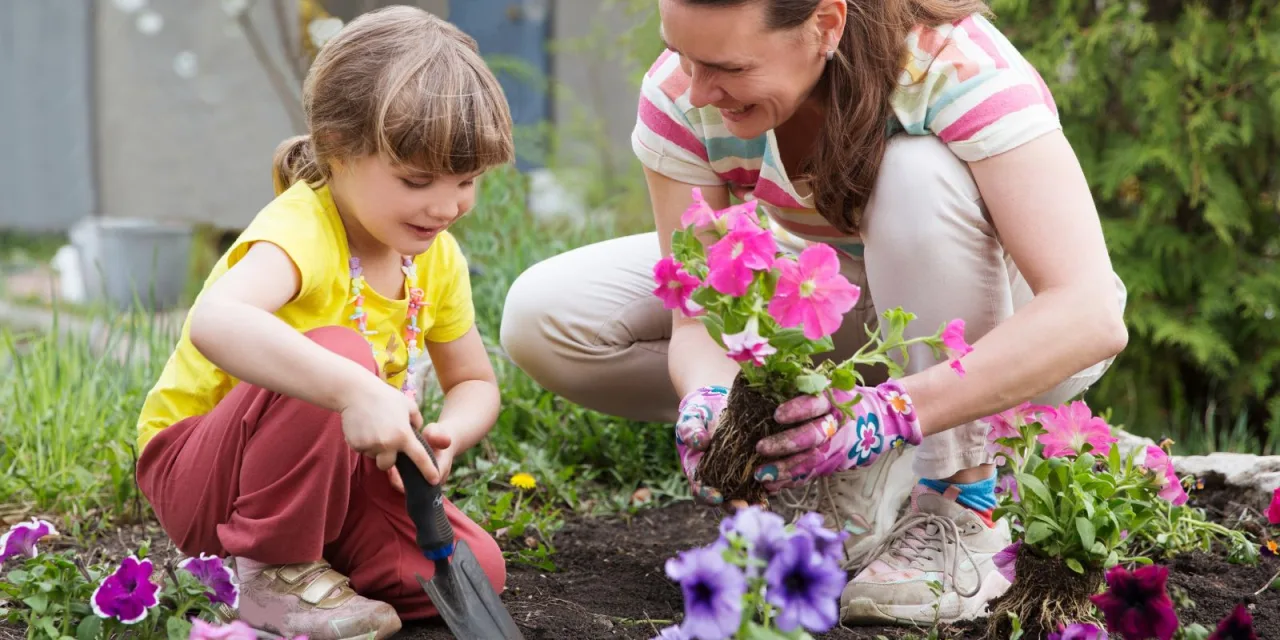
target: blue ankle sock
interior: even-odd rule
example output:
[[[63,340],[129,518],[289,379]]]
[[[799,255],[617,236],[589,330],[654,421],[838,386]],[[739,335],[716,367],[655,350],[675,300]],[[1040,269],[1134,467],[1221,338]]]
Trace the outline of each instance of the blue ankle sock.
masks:
[[[951,485],[960,491],[956,499],[957,503],[979,513],[990,513],[997,505],[995,490],[997,479],[996,473],[993,472],[990,478],[973,483],[963,484],[954,484],[943,481],[924,478],[920,479],[920,484],[939,493],[944,493]]]

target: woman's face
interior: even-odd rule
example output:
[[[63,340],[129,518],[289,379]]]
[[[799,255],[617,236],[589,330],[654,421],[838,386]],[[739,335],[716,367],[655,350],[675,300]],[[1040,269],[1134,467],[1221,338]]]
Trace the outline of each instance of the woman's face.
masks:
[[[805,102],[824,69],[826,48],[835,43],[834,35],[843,29],[843,0],[825,0],[810,19],[794,29],[772,30],[767,27],[765,1],[725,7],[698,6],[682,0],[660,0],[661,33],[667,47],[680,56],[683,71],[691,78],[691,102],[698,109],[709,105],[718,108],[728,131],[737,138],[748,139],[757,137],[787,121]]]

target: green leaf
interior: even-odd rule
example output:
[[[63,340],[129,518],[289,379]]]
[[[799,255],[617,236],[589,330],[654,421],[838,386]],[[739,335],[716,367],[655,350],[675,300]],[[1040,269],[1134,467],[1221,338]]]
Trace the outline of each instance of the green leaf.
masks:
[[[38,615],[42,615],[47,611],[49,602],[48,596],[41,594],[35,594],[23,599],[23,603],[27,605],[32,611]]]
[[[189,622],[177,616],[170,616],[166,622],[166,629],[168,640],[185,640],[189,637],[193,625]]]
[[[1093,545],[1095,540],[1096,532],[1094,525],[1089,519],[1082,517],[1077,517],[1075,521],[1077,531],[1080,537],[1082,548],[1089,550]]]
[[[781,351],[790,351],[810,341],[804,337],[802,328],[796,327],[794,328],[782,328],[775,332],[769,339],[769,344]]]
[[[1081,563],[1077,559],[1073,558],[1067,558],[1065,562],[1072,570],[1079,574],[1084,574],[1084,569]]]
[[[838,389],[846,391],[850,391],[856,386],[857,380],[853,373],[845,369],[837,368],[832,374],[831,378],[832,386]]]
[[[754,621],[750,621],[747,625],[745,634],[741,636],[745,640],[812,640],[812,636],[807,633],[803,628],[799,628],[789,633],[784,633],[780,631],[765,627]]]
[[[815,395],[821,393],[829,386],[830,382],[827,377],[816,373],[809,373],[797,377],[795,381],[796,387],[801,393]]]
[[[708,313],[704,313],[697,318],[707,329],[712,338],[723,347],[723,342],[722,337],[724,330],[723,324],[718,317]]]
[[[1021,488],[1028,490],[1033,494],[1041,501],[1044,506],[1052,510],[1054,502],[1050,493],[1041,480],[1032,475],[1018,473],[1014,475]],[[1021,494],[1025,499],[1026,493],[1022,492]]]
[[[76,636],[77,640],[95,640],[101,630],[103,620],[96,615],[91,615],[82,619],[76,630]]]
[[[1047,525],[1039,521],[1035,521],[1028,527],[1025,538],[1027,544],[1034,545],[1047,539],[1053,534],[1053,530]]]
[[[1105,563],[1104,568],[1111,568],[1119,563],[1119,558],[1118,553],[1113,549],[1107,556]]]

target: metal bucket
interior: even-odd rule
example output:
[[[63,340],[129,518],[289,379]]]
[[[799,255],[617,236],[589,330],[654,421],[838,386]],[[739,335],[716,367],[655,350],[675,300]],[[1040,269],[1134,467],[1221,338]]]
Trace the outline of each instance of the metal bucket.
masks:
[[[70,230],[71,243],[76,248],[86,297],[89,302],[105,302],[116,309],[131,309],[137,306],[150,311],[163,311],[177,306],[187,285],[193,230],[189,225],[143,219],[94,217],[83,220]]]

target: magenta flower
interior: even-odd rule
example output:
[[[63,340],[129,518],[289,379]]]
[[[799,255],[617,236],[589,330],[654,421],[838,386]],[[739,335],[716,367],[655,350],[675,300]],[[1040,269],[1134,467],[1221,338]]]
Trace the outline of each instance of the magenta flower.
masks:
[[[1280,525],[1280,487],[1277,487],[1274,492],[1271,502],[1267,511],[1268,522],[1273,525]]]
[[[965,371],[959,359],[974,350],[965,340],[964,331],[965,323],[963,319],[955,319],[947,323],[941,334],[941,340],[949,358],[952,358],[950,365],[959,375],[963,376]]]
[[[204,585],[213,590],[205,594],[211,602],[224,604],[234,609],[238,608],[239,598],[239,587],[234,583],[231,570],[225,566],[221,558],[200,553],[199,558],[186,558],[178,566],[187,571],[197,578]]]
[[[666,256],[656,263],[653,269],[653,277],[657,284],[653,293],[663,301],[664,308],[673,310],[678,309],[687,316],[694,316],[701,312],[701,307],[692,301],[691,297],[695,289],[702,284],[697,278],[683,269],[683,264],[670,256]]]
[[[1258,640],[1251,615],[1244,604],[1237,604],[1229,615],[1220,620],[1213,634],[1209,636],[1208,640]]]
[[[742,599],[747,587],[746,578],[738,567],[731,565],[724,559],[722,550],[714,547],[702,547],[680,553],[677,557],[668,559],[665,564],[666,575],[681,584],[684,600],[685,617],[680,627],[683,633],[692,637],[711,639],[730,638],[741,624],[742,608]]]
[[[712,229],[721,237],[730,231],[745,223],[758,227],[759,225],[756,215],[757,202],[753,200],[737,205],[733,205],[721,210],[715,210],[704,199],[700,188],[695,187],[691,190],[692,196],[691,204],[682,215],[680,222],[683,228],[692,228],[695,233]]]
[[[1119,440],[1111,434],[1110,427],[1100,418],[1094,416],[1084,401],[1078,400],[1042,416],[1041,422],[1046,432],[1039,435],[1039,442],[1045,446],[1044,453],[1046,458],[1081,454],[1086,444],[1092,447],[1092,453],[1099,455],[1109,455],[1112,444]]]
[[[758,334],[758,321],[753,317],[748,323],[744,331],[733,334],[723,334],[722,338],[726,347],[728,357],[737,362],[750,362],[757,366],[764,366],[766,357],[777,352],[777,349]]]
[[[1048,640],[1108,640],[1108,636],[1107,632],[1090,623],[1075,623],[1069,626],[1059,625],[1059,631],[1049,634]]]
[[[1162,448],[1148,445],[1142,467],[1157,473],[1157,484],[1161,489],[1158,495],[1175,505],[1181,505],[1187,502],[1188,497],[1176,473],[1172,460]]]
[[[826,632],[838,622],[838,603],[848,577],[840,566],[815,550],[813,538],[802,532],[788,538],[775,555],[765,572],[766,600],[780,609],[776,621],[778,630],[788,633],[801,626],[812,632]]]
[[[115,572],[102,581],[92,594],[91,603],[94,613],[103,618],[116,618],[125,624],[133,624],[146,618],[148,608],[157,606],[159,586],[149,580],[154,567],[149,559],[140,561],[133,554],[123,560]]]
[[[199,618],[194,618],[188,640],[257,640],[257,635],[253,628],[244,622],[239,620],[220,626],[213,625]]]
[[[840,274],[840,263],[834,249],[824,244],[814,244],[802,251],[797,260],[779,258],[774,265],[779,271],[779,278],[774,296],[768,307],[768,313],[783,327],[802,326],[804,335],[808,340],[817,340],[832,334],[839,328],[844,315],[855,305],[860,295],[860,289]]]
[[[1014,582],[1016,575],[1016,565],[1017,557],[1023,543],[1022,540],[1017,540],[992,556],[992,561],[997,569],[998,573],[1011,583]]]
[[[36,544],[42,537],[59,534],[51,523],[45,520],[33,518],[30,522],[20,522],[14,525],[4,534],[0,538],[0,565],[10,558],[22,556],[34,559],[38,554]]]
[[[1108,630],[1119,635],[1122,640],[1170,640],[1177,629],[1179,622],[1171,600],[1166,590],[1168,568],[1158,565],[1143,566],[1131,572],[1119,564],[1106,573],[1107,592],[1089,597],[1104,615]]]
[[[753,280],[755,272],[769,270],[778,249],[772,233],[755,225],[740,225],[707,249],[708,284],[718,292],[732,296],[743,296]]]

